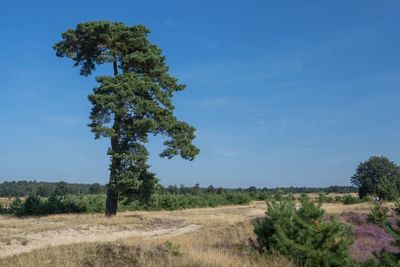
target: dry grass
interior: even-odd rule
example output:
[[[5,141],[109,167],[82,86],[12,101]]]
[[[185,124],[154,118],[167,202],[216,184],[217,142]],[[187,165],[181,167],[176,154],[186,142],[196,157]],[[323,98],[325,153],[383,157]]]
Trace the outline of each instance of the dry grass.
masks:
[[[1,259],[0,266],[22,266],[26,267],[41,266],[205,266],[292,266],[287,260],[279,256],[263,257],[248,246],[249,238],[254,237],[251,221],[257,217],[263,216],[265,212],[265,202],[255,202],[250,205],[213,208],[194,209],[181,211],[143,212],[130,212],[122,213],[111,219],[107,219],[100,215],[62,215],[33,218],[18,219],[9,217],[0,217],[0,227],[4,230],[0,234],[0,238],[7,239],[0,243],[0,251],[4,251],[11,245],[18,243],[18,248],[32,246],[39,241],[30,239],[34,233],[34,237],[45,236],[50,232],[54,234],[53,239],[66,239],[66,231],[87,229],[91,232],[91,227],[105,226],[106,234],[111,234],[126,228],[130,231],[141,229],[145,231],[156,231],[160,229],[175,229],[176,231],[169,230],[157,235],[122,237],[113,242],[81,242],[60,246],[56,246],[34,249],[28,252]],[[199,226],[190,232],[179,232],[179,229],[193,225]]]
[[[136,212],[124,212],[111,219],[104,218],[103,214],[67,215],[61,215],[19,219],[0,215],[0,254],[7,250],[14,249],[14,256],[0,258],[0,266],[22,266],[26,267],[41,266],[142,266],[146,267],[161,266],[282,266],[295,266],[286,259],[278,255],[265,257],[257,252],[248,245],[254,236],[251,220],[265,215],[266,203],[257,200],[249,205],[194,209],[180,211]],[[364,203],[352,205],[345,205],[344,204],[324,204],[323,208],[330,214],[338,214],[345,211],[353,211],[365,213],[369,211],[372,203]],[[69,241],[66,243],[54,243],[44,247],[39,245],[49,239]],[[116,239],[106,238],[117,233]]]
[[[12,198],[0,197],[0,204],[1,204],[6,207],[9,207],[11,203],[15,198]],[[23,199],[22,197],[21,199]]]

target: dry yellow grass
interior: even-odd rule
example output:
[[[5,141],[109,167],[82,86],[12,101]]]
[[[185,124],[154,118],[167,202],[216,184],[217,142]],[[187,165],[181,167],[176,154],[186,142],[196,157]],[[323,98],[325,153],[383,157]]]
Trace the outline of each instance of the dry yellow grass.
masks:
[[[90,215],[62,215],[33,218],[18,219],[4,216],[0,218],[0,242],[0,253],[6,251],[10,246],[20,250],[24,247],[33,246],[27,252],[10,257],[6,257],[0,260],[0,266],[130,266],[291,266],[287,260],[279,256],[263,257],[249,249],[247,245],[249,238],[254,237],[251,222],[254,218],[263,216],[265,212],[265,202],[254,202],[250,205],[195,209],[178,211],[144,212],[125,212],[111,219],[104,218],[102,214]],[[150,234],[146,236],[122,236],[113,242],[102,242],[98,240],[94,242],[79,242],[79,233],[88,234],[84,231],[92,231],[96,235],[100,235],[92,228],[103,226],[101,234],[110,235],[123,231],[135,231],[139,229]],[[37,243],[40,236],[50,237],[49,233],[53,233],[53,238],[63,240],[67,238],[66,233],[71,234],[73,228],[78,244],[72,238],[70,243],[62,246],[42,247]],[[197,226],[186,232],[179,232],[189,226]],[[150,233],[162,229],[167,230],[156,235]],[[166,240],[172,243],[165,245]]]
[[[111,219],[104,218],[103,214],[67,215],[61,215],[19,219],[0,215],[0,258],[3,252],[3,257],[0,261],[0,266],[49,266],[142,266],[146,267],[161,266],[295,266],[279,255],[264,257],[249,248],[249,239],[254,238],[251,220],[265,215],[266,203],[261,201],[256,201],[249,205],[194,209],[178,211],[138,212],[124,212]],[[372,203],[364,203],[352,205],[336,204],[324,204],[323,208],[330,214],[337,214],[345,211],[368,212]],[[45,243],[48,239],[68,241],[64,242]],[[13,256],[7,256],[11,249]],[[109,239],[113,235],[116,239]]]

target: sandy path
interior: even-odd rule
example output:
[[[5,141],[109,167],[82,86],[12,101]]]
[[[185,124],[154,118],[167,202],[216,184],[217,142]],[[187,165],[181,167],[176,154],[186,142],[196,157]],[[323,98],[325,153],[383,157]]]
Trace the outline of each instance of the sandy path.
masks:
[[[60,215],[19,219],[0,215],[0,258],[19,254],[46,247],[89,242],[109,242],[132,237],[137,237],[147,239],[185,234],[195,231],[203,226],[207,228],[222,224],[233,225],[238,222],[259,217],[265,216],[266,204],[262,201],[254,201],[250,205],[232,206],[224,206],[213,208],[200,208],[177,211],[131,212],[122,213],[110,220],[106,218],[101,214],[71,215]],[[360,212],[366,212],[370,209],[369,203],[350,205],[336,204],[324,204],[323,208],[329,213],[334,214],[349,210],[356,210]]]
[[[0,258],[16,255],[34,250],[51,246],[56,246],[88,242],[109,242],[131,237],[140,237],[148,239],[155,238],[162,236],[172,236],[184,234],[195,231],[202,226],[195,224],[190,224],[183,226],[172,226],[149,230],[119,230],[115,227],[102,225],[76,229],[72,228],[59,230],[45,231],[30,234],[26,234],[17,239],[11,239],[8,244],[2,245],[0,247]]]
[[[213,208],[202,208],[177,211],[135,212],[125,212],[110,220],[106,218],[101,214],[89,215],[61,215],[26,218],[20,219],[12,217],[0,216],[0,258],[16,255],[38,249],[57,246],[89,242],[89,243],[100,242],[109,242],[132,237],[137,237],[147,239],[170,236],[181,235],[195,231],[204,225],[217,222],[229,221],[232,224],[238,221],[242,221],[246,218],[259,216],[265,213],[262,203],[261,209],[254,206],[229,206]]]

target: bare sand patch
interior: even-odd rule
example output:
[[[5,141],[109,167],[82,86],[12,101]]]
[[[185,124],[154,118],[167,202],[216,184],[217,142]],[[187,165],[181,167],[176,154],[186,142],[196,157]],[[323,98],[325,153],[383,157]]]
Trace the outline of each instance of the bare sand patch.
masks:
[[[0,244],[0,258],[16,255],[38,249],[50,247],[80,243],[110,242],[128,238],[137,237],[147,239],[151,239],[163,236],[172,236],[184,234],[197,230],[201,226],[194,224],[187,224],[181,220],[159,219],[154,219],[145,222],[143,225],[138,226],[136,221],[132,225],[120,224],[115,224],[103,225],[105,224],[94,225],[82,224],[69,227],[55,227],[47,222],[44,224],[52,226],[49,230],[42,229],[41,231],[27,232],[25,228],[19,229],[18,224],[12,229],[8,229],[10,234],[7,236],[1,233]],[[41,229],[44,225],[39,225]]]

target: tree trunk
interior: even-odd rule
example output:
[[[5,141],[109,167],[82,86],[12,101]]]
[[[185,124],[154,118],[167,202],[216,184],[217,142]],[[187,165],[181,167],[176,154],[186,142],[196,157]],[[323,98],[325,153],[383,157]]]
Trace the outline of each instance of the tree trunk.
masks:
[[[118,193],[110,186],[108,186],[107,191],[106,208],[105,215],[109,217],[114,216],[115,216],[117,211]],[[117,158],[113,155],[111,155],[111,160],[110,173],[109,184],[111,184],[115,175],[116,175],[117,171],[120,167],[121,162],[119,158]],[[111,137],[111,149],[114,153],[118,153],[119,151],[119,145],[118,134],[115,136]],[[114,121],[113,128],[116,133],[119,133],[121,117],[116,115],[114,119]]]
[[[110,217],[115,216],[117,212],[118,200],[118,192],[117,192],[109,186],[107,189],[106,207],[105,212],[105,216]],[[121,118],[115,113],[113,128],[116,134],[115,136],[111,137],[111,150],[114,152],[118,152],[119,148],[119,144],[118,137],[119,135]],[[109,184],[111,183],[114,176],[117,170],[120,166],[120,161],[113,156],[112,155],[111,162],[110,175]],[[113,61],[114,76],[118,76],[118,71],[117,62]]]
[[[117,196],[113,189],[109,188],[107,188],[107,194],[106,205],[105,216],[110,217],[115,216],[117,212],[117,205],[118,203]]]
[[[114,77],[115,76],[119,75],[118,74],[118,68],[117,63],[114,59],[113,64]]]

